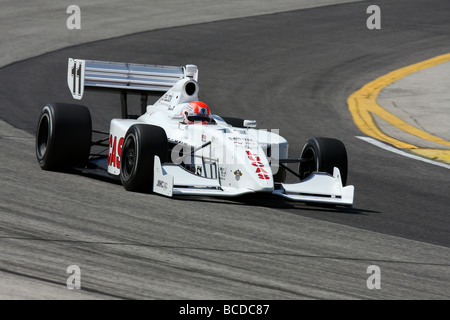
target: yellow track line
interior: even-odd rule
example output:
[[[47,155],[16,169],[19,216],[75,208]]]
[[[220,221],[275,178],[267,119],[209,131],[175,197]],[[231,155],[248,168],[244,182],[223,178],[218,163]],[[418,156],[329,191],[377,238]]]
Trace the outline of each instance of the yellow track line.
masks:
[[[347,102],[354,121],[361,131],[374,138],[388,143],[398,148],[405,149],[409,149],[420,155],[450,163],[450,150],[440,149],[423,149],[416,146],[388,136],[379,129],[374,121],[373,115],[375,115],[399,129],[423,139],[450,147],[450,142],[418,129],[392,114],[383,109],[377,102],[377,98],[381,90],[387,86],[410,74],[445,62],[450,61],[450,53],[449,53],[402,68],[391,72],[365,85],[360,89],[356,91],[348,97]]]

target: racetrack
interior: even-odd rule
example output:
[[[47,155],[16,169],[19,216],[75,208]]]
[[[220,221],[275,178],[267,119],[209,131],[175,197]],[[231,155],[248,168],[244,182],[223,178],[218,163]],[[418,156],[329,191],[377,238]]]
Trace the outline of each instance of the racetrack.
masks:
[[[367,30],[366,25],[368,2],[361,2],[161,29],[70,47],[15,63],[0,69],[0,114],[13,128],[2,128],[0,134],[2,190],[0,194],[2,218],[0,226],[0,270],[3,280],[0,297],[54,298],[216,299],[446,299],[450,297],[449,170],[386,152],[354,137],[361,134],[352,121],[345,102],[348,96],[367,82],[392,70],[450,51],[448,1],[402,1],[370,1],[382,7],[382,30]],[[346,144],[349,156],[349,183],[356,185],[354,209],[317,208],[273,198],[242,197],[236,201],[202,198],[182,200],[125,192],[121,185],[85,176],[41,171],[35,158],[33,135],[40,110],[47,101],[72,101],[66,82],[67,57],[115,61],[177,65],[198,64],[201,99],[217,114],[258,120],[260,128],[277,129],[290,143],[293,156],[311,136],[335,136]],[[110,118],[120,116],[119,96],[87,94],[83,102],[91,111],[96,129],[107,130]],[[79,265],[82,272],[82,290],[66,290],[67,266]],[[378,264],[382,275],[382,290],[368,290],[366,268]]]

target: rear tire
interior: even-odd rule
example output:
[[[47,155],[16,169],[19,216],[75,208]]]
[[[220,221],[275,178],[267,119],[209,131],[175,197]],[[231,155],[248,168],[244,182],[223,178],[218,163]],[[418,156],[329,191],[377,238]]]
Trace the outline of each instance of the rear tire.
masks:
[[[157,155],[160,159],[162,163],[167,162],[168,156],[168,143],[166,134],[163,128],[151,125],[137,124],[131,126],[128,130],[125,136],[121,157],[120,179],[125,189],[129,191],[144,192],[151,192],[153,188],[154,162],[154,156]]]
[[[299,168],[299,174],[302,180],[307,178],[314,172],[325,172],[332,175],[334,167],[337,167],[340,171],[342,182],[345,187],[347,182],[348,166],[348,161],[346,149],[344,145],[340,140],[329,138],[320,138],[316,137],[309,140],[305,145],[301,153],[301,159],[312,159],[309,161],[301,162]]]
[[[36,156],[41,168],[45,170],[64,170],[78,166],[84,166],[89,157],[91,142],[92,128],[90,112],[88,108],[81,105],[61,103],[48,103],[43,109],[39,118],[36,134]]]

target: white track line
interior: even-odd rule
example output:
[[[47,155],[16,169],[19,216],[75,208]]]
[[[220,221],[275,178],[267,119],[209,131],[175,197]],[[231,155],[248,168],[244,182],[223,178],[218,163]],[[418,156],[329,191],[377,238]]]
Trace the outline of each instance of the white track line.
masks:
[[[449,169],[450,169],[450,165],[440,162],[432,160],[415,155],[406,152],[399,149],[393,147],[370,137],[356,136],[356,138],[360,139],[374,145],[397,154],[410,158],[431,164]]]

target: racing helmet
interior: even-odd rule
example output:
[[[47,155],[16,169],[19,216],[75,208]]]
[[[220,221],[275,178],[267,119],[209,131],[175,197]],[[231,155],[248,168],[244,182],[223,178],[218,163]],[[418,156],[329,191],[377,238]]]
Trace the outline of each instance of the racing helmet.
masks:
[[[181,112],[181,114],[184,118],[184,123],[188,124],[192,124],[196,122],[206,123],[211,122],[211,114],[208,105],[203,102],[199,101],[193,101],[184,106]]]

